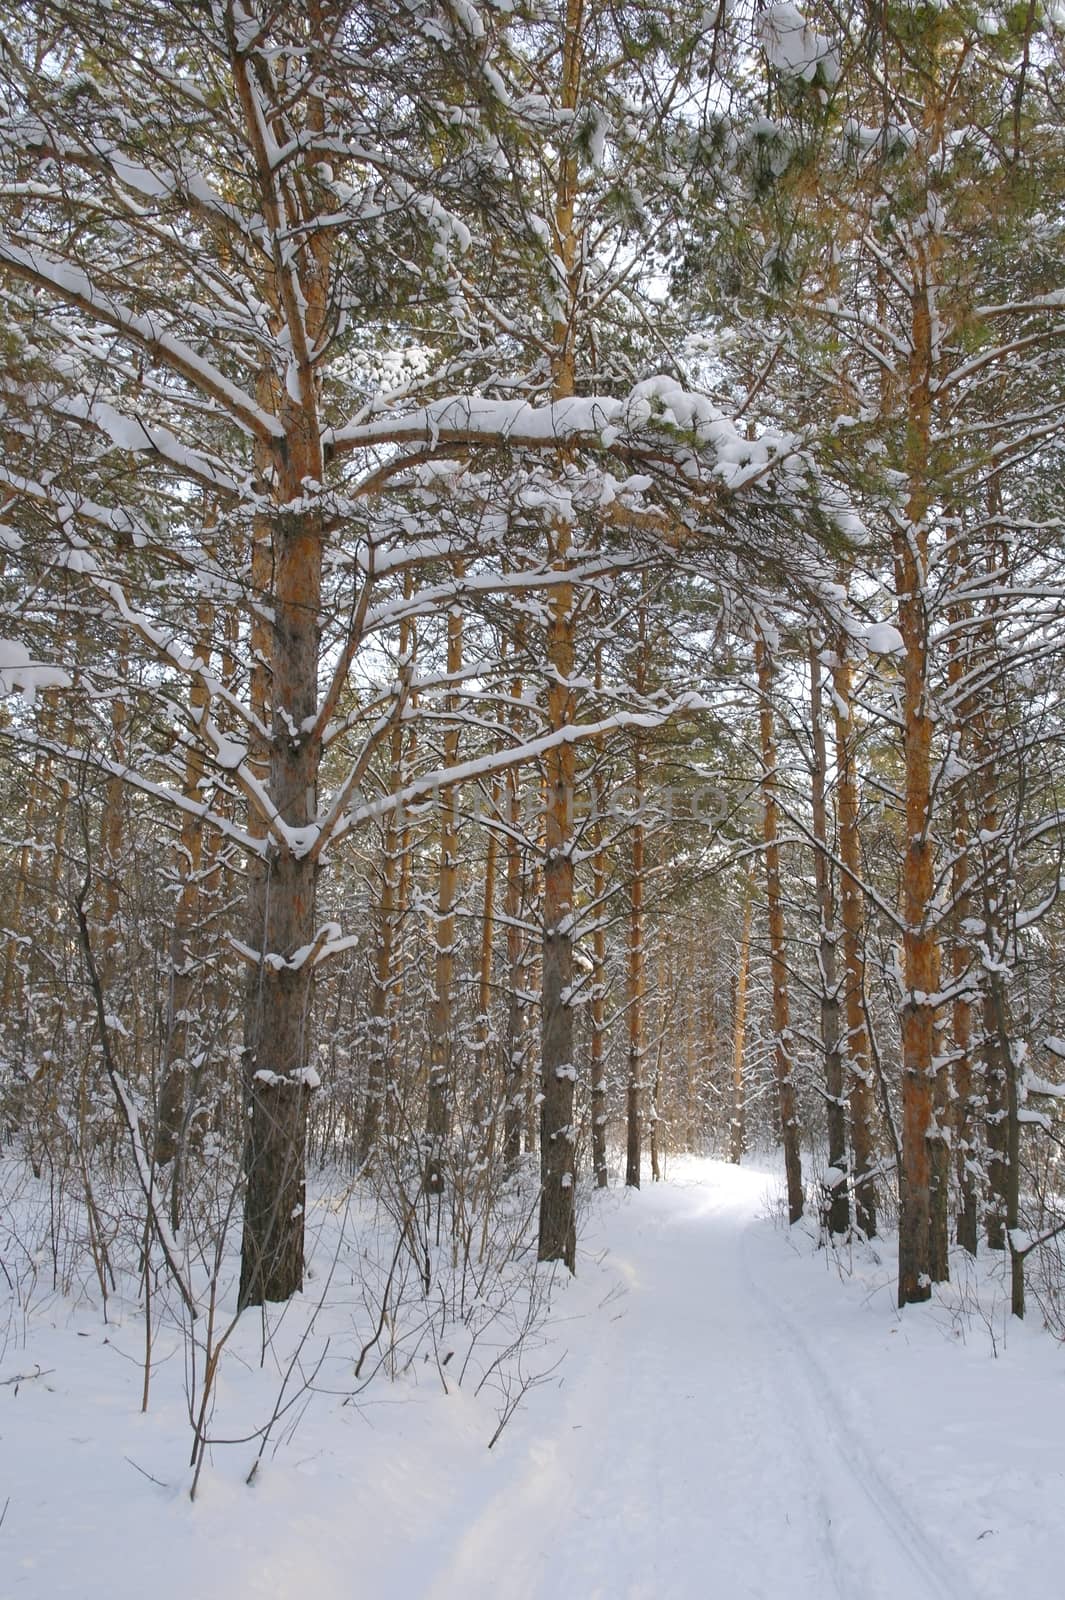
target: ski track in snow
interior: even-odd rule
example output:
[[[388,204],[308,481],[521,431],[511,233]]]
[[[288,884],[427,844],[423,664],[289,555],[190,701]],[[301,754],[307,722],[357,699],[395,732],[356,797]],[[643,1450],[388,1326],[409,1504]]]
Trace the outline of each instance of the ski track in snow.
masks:
[[[597,1327],[597,1347],[569,1360],[550,1434],[517,1442],[527,1428],[512,1426],[508,1447],[470,1488],[468,1515],[454,1513],[428,1535],[440,1555],[424,1600],[464,1600],[501,1590],[514,1600],[555,1600],[560,1588],[591,1600],[702,1600],[713,1594],[732,1600],[899,1600],[960,1600],[961,1592],[932,1543],[883,1480],[860,1440],[841,1418],[839,1401],[795,1325],[780,1316],[759,1284],[747,1252],[747,1237],[767,1189],[764,1174],[738,1174],[727,1188],[663,1185],[623,1199],[610,1231],[623,1241],[610,1257],[627,1281],[627,1295],[606,1309]],[[394,1593],[404,1593],[431,1564],[424,1549],[415,1549],[395,1573]]]
[[[1012,1326],[995,1361],[979,1324],[967,1338],[945,1303],[893,1313],[890,1264],[865,1251],[856,1283],[838,1284],[833,1256],[771,1224],[781,1184],[772,1172],[683,1159],[665,1184],[597,1196],[590,1207],[576,1281],[558,1274],[544,1346],[533,1340],[524,1369],[541,1375],[489,1452],[494,1405],[449,1381],[446,1395],[431,1362],[395,1384],[377,1383],[352,1405],[343,1398],[350,1353],[338,1330],[332,1378],[250,1490],[243,1486],[255,1443],[214,1450],[194,1507],[179,1467],[189,1445],[178,1349],[161,1352],[151,1412],[141,1417],[138,1319],[102,1326],[79,1311],[38,1319],[0,1365],[0,1548],[0,1600],[269,1600],[755,1600],[1020,1600],[1062,1592],[1065,1408],[1061,1352],[1036,1328]],[[253,1382],[254,1339],[220,1382],[224,1436],[239,1414],[232,1407]]]
[[[928,1596],[928,1600],[962,1600],[963,1590],[928,1536],[886,1482],[858,1433],[843,1419],[843,1403],[797,1322],[773,1303],[753,1275],[744,1255],[743,1274],[752,1304],[756,1304],[767,1349],[775,1356],[774,1368],[782,1400],[794,1408],[801,1449],[807,1450],[820,1487],[819,1496],[827,1511],[837,1584],[842,1600],[860,1594],[869,1597]],[[745,1246],[748,1234],[739,1236]]]

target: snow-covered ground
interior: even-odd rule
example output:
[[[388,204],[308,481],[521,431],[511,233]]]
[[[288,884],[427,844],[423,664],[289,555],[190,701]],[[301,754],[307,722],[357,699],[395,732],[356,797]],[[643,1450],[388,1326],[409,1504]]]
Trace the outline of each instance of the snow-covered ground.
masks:
[[[0,1590],[4,1600],[187,1600],[348,1600],[370,1594],[385,1600],[560,1600],[719,1600],[978,1600],[1006,1594],[1013,1600],[1061,1593],[1065,1556],[1065,1353],[1038,1326],[1009,1324],[999,1304],[953,1289],[928,1306],[895,1312],[891,1255],[838,1262],[800,1229],[789,1236],[776,1220],[778,1178],[769,1170],[685,1159],[640,1194],[611,1193],[590,1202],[576,1281],[556,1280],[547,1321],[526,1341],[521,1372],[532,1384],[490,1450],[486,1447],[520,1382],[513,1356],[476,1397],[444,1350],[426,1351],[393,1383],[383,1374],[353,1399],[352,1368],[362,1342],[336,1281],[298,1360],[311,1387],[290,1378],[260,1471],[245,1485],[259,1443],[215,1443],[190,1504],[187,1344],[157,1333],[149,1412],[140,1414],[144,1325],[133,1309],[105,1326],[90,1305],[46,1297],[8,1315],[0,1365]],[[301,1325],[298,1312],[277,1331],[263,1368],[253,1318],[246,1318],[224,1354],[211,1425],[217,1439],[250,1431],[272,1409]]]

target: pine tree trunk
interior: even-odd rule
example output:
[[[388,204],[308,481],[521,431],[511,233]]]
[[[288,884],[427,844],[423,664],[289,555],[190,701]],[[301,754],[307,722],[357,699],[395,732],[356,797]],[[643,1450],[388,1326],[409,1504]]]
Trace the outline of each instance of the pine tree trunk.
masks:
[[[513,1171],[520,1161],[524,1105],[524,1085],[528,1047],[527,1024],[525,941],[521,925],[524,904],[520,839],[521,811],[519,768],[510,768],[506,776],[507,817],[504,912],[506,931],[507,995],[504,1130],[504,1161],[508,1171]],[[514,688],[515,702],[521,697],[521,680],[516,678]]]
[[[974,1087],[972,1035],[972,1003],[964,993],[957,993],[952,1009],[954,1104],[952,1123],[959,1202],[956,1224],[956,1242],[971,1255],[977,1255],[979,1219],[977,1186],[974,1171],[973,1107]],[[955,929],[952,956],[952,977],[958,987],[966,978],[972,957],[960,931],[971,914],[971,899],[968,888],[969,874],[967,845],[969,833],[968,822],[962,804],[957,802],[955,812],[955,859],[952,877]]]
[[[606,1067],[606,958],[607,954],[605,916],[608,875],[607,861],[603,838],[602,811],[605,801],[601,775],[597,768],[593,781],[593,801],[595,812],[592,827],[592,885],[593,913],[589,1056],[591,1089],[590,1096],[592,1161],[596,1187],[607,1188],[609,1180],[606,1133],[608,1121]],[[597,647],[597,671],[601,669],[601,647]]]
[[[773,675],[769,652],[761,635],[754,642],[760,698],[760,728],[763,775],[761,785],[763,805],[763,829],[774,1036],[774,1060],[785,1163],[789,1224],[793,1224],[802,1217],[804,1204],[796,1097],[792,1073],[792,1038],[790,1022],[784,913],[780,880],[780,856],[778,840],[777,771],[771,695]]]
[[[944,1132],[936,1121],[938,1064],[936,998],[940,983],[940,950],[934,918],[935,871],[932,826],[932,741],[934,724],[929,703],[929,673],[925,583],[927,574],[929,493],[926,484],[931,451],[932,415],[932,334],[928,287],[920,272],[914,286],[908,417],[908,459],[911,492],[895,549],[896,585],[903,645],[903,733],[906,842],[902,885],[904,996],[902,1007],[903,1109],[898,1301],[900,1306],[929,1299],[934,1276],[945,1264],[935,1259],[933,1232],[933,1190],[946,1166]]]
[[[748,873],[745,880],[743,904],[743,918],[737,969],[734,982],[729,1158],[732,1163],[739,1165],[746,1147],[746,1117],[744,1063],[751,937],[753,916],[753,873]]]
[[[927,997],[937,993],[939,982],[938,945],[926,923],[933,887],[931,842],[926,835],[931,788],[930,746],[931,724],[919,707],[923,689],[923,649],[907,673],[906,703],[907,785],[907,834],[909,841],[904,866],[904,969],[907,997],[902,1008],[903,1106],[899,1288],[899,1305],[929,1299],[932,1280],[931,1194],[932,1170],[930,1143],[934,1134],[935,1012]]]
[[[696,955],[693,920],[689,914],[686,924],[683,945],[685,956],[684,986],[681,1001],[683,1012],[684,1065],[684,1119],[683,1148],[690,1151],[696,1148],[698,1122],[697,1113],[697,1081],[698,1043],[702,1027],[698,1004],[699,996],[696,978]]]
[[[964,778],[955,784],[952,800],[954,861],[952,866],[951,975],[956,991],[951,1010],[953,1099],[950,1122],[958,1199],[955,1240],[971,1255],[977,1255],[979,1223],[974,1140],[972,1002],[964,987],[973,964],[973,954],[966,929],[972,914],[970,842],[971,823]],[[973,707],[963,688],[969,658],[960,635],[963,626],[971,621],[971,606],[953,607],[948,678],[952,691],[962,698],[953,705],[954,737],[959,755],[963,752]],[[964,581],[966,567],[958,575]]]
[[[245,1042],[245,1087],[249,1105],[240,1305],[287,1299],[302,1288],[307,1118],[310,1095],[318,1080],[312,1065],[311,1013],[318,857],[310,841],[315,838],[323,734],[317,718],[324,536],[319,511],[306,508],[306,484],[326,481],[318,408],[318,382],[311,353],[329,315],[332,238],[323,234],[308,240],[298,292],[286,266],[271,269],[268,293],[289,338],[292,354],[286,376],[264,369],[259,384],[270,395],[283,427],[284,441],[268,449],[277,509],[260,517],[253,536],[252,575],[255,595],[271,599],[268,616],[256,605],[251,645],[262,643],[270,671],[252,693],[265,696],[269,730],[268,794],[281,826],[271,823],[263,873],[251,890],[252,941],[260,950]],[[233,74],[268,226],[279,237],[283,224],[270,154],[262,135],[260,87],[252,88],[250,64],[234,31],[228,35]],[[307,108],[308,129],[324,127],[324,106],[313,97]],[[311,31],[321,38],[322,18],[315,3],[308,10]]]
[[[312,963],[296,954],[309,952],[314,942],[316,862],[311,852],[299,853],[283,838],[271,835],[262,892],[262,924],[254,1025],[246,1058],[247,1090],[250,1102],[240,1304],[286,1300],[302,1288],[307,1111],[311,1090],[318,1080],[311,1066]],[[316,721],[322,539],[316,516],[302,512],[278,513],[272,531],[274,578],[270,697],[270,796],[287,830],[311,830],[316,818],[320,739],[308,731]],[[294,449],[296,479],[290,499],[298,500],[297,486],[316,474],[310,462],[303,467]]]
[[[396,893],[399,870],[399,827],[395,813],[390,813],[385,824],[382,852],[382,873],[380,893],[376,910],[376,946],[373,958],[368,1013],[368,1055],[365,1098],[357,1148],[357,1163],[361,1169],[370,1161],[377,1144],[388,1082],[392,1075],[390,1014],[394,1002],[393,991],[396,933]]]
[[[197,958],[202,957],[201,918],[201,879],[203,867],[204,829],[200,819],[186,811],[182,818],[175,863],[178,891],[171,936],[170,979],[164,1068],[157,1113],[154,1158],[158,1166],[172,1165],[169,1199],[172,1224],[176,1230],[180,1214],[187,1118],[191,1112],[190,1096],[203,1068],[201,1045],[192,1028]],[[183,788],[186,799],[195,804],[201,800],[201,784],[206,768],[202,746],[193,738],[187,745]],[[203,603],[200,608],[200,636],[195,651],[206,666],[210,659],[211,607]],[[191,719],[194,725],[207,710],[208,697],[200,680],[194,680],[189,695]]]
[[[981,1006],[982,1038],[981,1044],[987,1189],[984,1222],[987,1247],[996,1252],[1007,1249],[1007,1221],[1010,1208],[1010,1089],[1011,1067],[1006,1033],[1003,1027],[992,973],[984,973]],[[980,814],[981,832],[988,838],[997,835],[1000,820],[993,796],[993,784],[988,774],[993,756],[990,732],[981,717],[976,722],[976,759],[982,774],[983,797]],[[1002,887],[997,874],[993,875],[989,864],[985,861],[982,876],[984,943],[993,950],[998,932],[996,903],[1001,901]]]
[[[1017,1066],[1010,1039],[1009,1005],[1001,972],[994,971],[987,974],[987,1021],[995,1036],[995,1058],[1004,1082],[1001,1128],[1000,1174],[1001,1196],[996,1196],[1003,1225],[1003,1246],[1009,1249],[1011,1273],[1011,1313],[1022,1320],[1025,1313],[1024,1253],[1016,1244],[1020,1220],[1020,1110]]]
[[[645,837],[643,821],[636,820],[633,826],[630,868],[626,1011],[627,1023],[626,1156],[626,1186],[640,1188],[641,1175],[643,1095],[644,1091],[643,1075],[645,1050],[644,1027],[645,965],[643,912]],[[637,820],[641,817],[642,799],[642,750],[637,739],[633,755],[633,781]]]
[[[829,1170],[831,1175],[824,1199],[824,1213],[830,1235],[845,1236],[850,1226],[847,1177],[846,1114],[840,1034],[840,990],[837,971],[835,894],[830,860],[826,798],[827,760],[821,685],[822,665],[817,642],[811,635],[810,650],[812,769],[811,805],[814,842],[814,863],[818,924],[818,951],[821,1040],[824,1060]]]
[[[575,1194],[576,1158],[573,978],[575,748],[569,740],[552,745],[545,757],[546,801],[545,807],[542,972],[541,1194],[538,1247],[539,1260],[561,1260],[572,1272],[575,1268],[576,1232]],[[574,722],[575,600],[572,583],[566,578],[571,535],[569,524],[559,518],[550,528],[550,558],[559,575],[549,601],[546,657],[551,676],[547,699],[547,729],[560,734]],[[567,150],[562,159],[556,189],[554,227],[569,302],[551,330],[554,348],[552,398],[559,401],[575,394],[574,334],[580,269],[575,211],[578,174],[577,154]],[[571,114],[578,106],[583,55],[583,0],[567,0],[561,67],[560,106]]]
[[[852,667],[847,654],[847,639],[839,636],[833,673],[834,737],[837,773],[836,800],[840,863],[840,908],[843,942],[847,1098],[853,1158],[854,1215],[857,1228],[867,1238],[875,1237],[877,1229],[873,1121],[873,1072],[865,1006],[865,917],[861,878],[862,868],[856,745],[852,700]]]
[[[399,920],[401,912],[400,887],[407,836],[402,806],[389,811],[384,825],[380,893],[376,910],[376,940],[371,975],[368,1028],[368,1055],[366,1093],[357,1146],[357,1162],[362,1168],[371,1160],[378,1140],[385,1102],[396,1073],[394,1018],[397,1007]],[[394,794],[402,791],[405,773],[405,729],[402,720],[396,717],[389,738],[389,779]],[[404,617],[399,629],[399,658],[406,667],[410,661],[414,636],[412,622]],[[409,601],[412,591],[410,574],[406,574],[403,595]]]
[[[387,1058],[390,1070],[385,1082],[382,1110],[382,1138],[387,1142],[395,1138],[407,1105],[408,1084],[404,1074],[404,1031],[403,1000],[406,966],[402,934],[406,915],[410,906],[415,864],[415,844],[410,813],[401,808],[397,841],[399,868],[396,893],[394,955],[392,990],[388,1011],[389,1019]],[[417,747],[417,724],[415,720],[407,733],[403,775],[416,769]],[[412,663],[416,652],[417,628],[412,623],[409,656]],[[418,704],[417,692],[412,690],[409,702],[413,712]]]
[[[495,893],[498,852],[498,834],[494,825],[488,831],[485,857],[478,981],[478,1004],[475,1034],[473,1108],[484,1172],[487,1176],[491,1169],[497,1109],[497,1098],[494,1082],[491,1000],[494,959]],[[500,799],[499,783],[492,783],[491,806],[493,819],[497,818]]]
[[[661,1152],[661,1127],[664,1120],[661,1111],[663,1088],[662,1063],[667,1043],[673,992],[672,941],[668,925],[660,930],[658,977],[658,1005],[657,1009],[658,1027],[655,1066],[648,1117],[649,1123],[649,1147],[652,1181],[659,1182],[662,1177]]]
[[[101,814],[99,841],[101,864],[99,877],[102,890],[97,932],[97,963],[101,985],[106,993],[110,991],[117,975],[122,938],[120,886],[124,878],[123,858],[127,796],[125,781],[116,774],[107,781]],[[111,699],[111,758],[120,769],[127,759],[129,635],[124,629],[118,638],[117,683]]]
[[[440,1194],[444,1185],[446,1147],[450,1131],[454,1038],[452,991],[454,979],[459,838],[456,790],[449,786],[443,789],[439,804],[440,851],[435,931],[435,985],[430,1017],[430,1068],[428,1092],[424,1186],[427,1193]],[[455,609],[449,612],[447,624],[447,675],[453,685],[461,672],[463,657],[462,613]],[[444,736],[444,768],[454,767],[458,758],[459,729],[456,721],[448,724]],[[456,696],[449,692],[446,705],[453,718],[457,709]]]
[[[555,745],[546,755],[547,805],[545,812],[542,971],[541,1196],[538,1251],[540,1260],[561,1260],[573,1271],[575,1264],[575,1145],[574,1108],[573,925],[574,903],[573,836],[575,749],[569,741]],[[573,721],[573,694],[569,686],[574,664],[573,594],[570,584],[558,584],[551,597],[547,656],[554,673],[548,696],[548,725],[552,731],[562,730]]]
[[[26,948],[25,907],[36,854],[35,843],[41,836],[46,819],[52,840],[52,870],[53,890],[49,903],[54,903],[62,852],[62,838],[55,835],[63,826],[65,805],[60,805],[58,813],[52,788],[54,769],[52,756],[39,749],[34,756],[33,769],[27,788],[23,828],[24,840],[19,850],[11,904],[9,910],[2,990],[0,994],[0,1016],[6,1029],[17,1025],[20,967]],[[49,740],[54,736],[57,711],[55,691],[45,691],[39,713],[39,731],[42,739]]]
[[[541,1107],[540,1088],[543,1073],[529,1070],[524,1075],[524,1090],[522,1102],[522,1133],[524,1154],[540,1156]],[[543,968],[543,937],[530,943],[525,951],[523,972],[528,997],[539,997],[542,1014],[543,996],[542,972]],[[542,865],[537,865],[531,873],[528,888],[528,904],[539,908],[542,918],[544,898],[544,878]],[[530,1029],[529,1046],[530,1059],[534,1048]],[[540,856],[543,852],[543,830],[540,832]],[[540,1046],[542,1068],[542,1018],[541,1014]]]
[[[988,1150],[987,1196],[985,1215],[986,1242],[989,1249],[1000,1252],[1006,1248],[1006,1225],[1008,1206],[1009,1172],[1009,1067],[997,1018],[995,1002],[991,987],[986,985],[983,999],[983,1064],[985,1088],[986,1141]]]

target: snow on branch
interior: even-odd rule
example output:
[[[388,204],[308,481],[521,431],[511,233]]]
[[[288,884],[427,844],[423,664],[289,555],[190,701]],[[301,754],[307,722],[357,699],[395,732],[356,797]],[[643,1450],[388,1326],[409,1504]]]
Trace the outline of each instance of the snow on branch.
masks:
[[[97,750],[87,751],[9,724],[3,731],[3,737],[34,753],[39,751],[76,766],[87,767],[122,782],[142,794],[210,825],[220,834],[251,856],[263,858],[268,854],[268,842],[244,829],[206,802],[193,800],[179,790],[152,779],[142,772]]]
[[[159,456],[180,475],[190,478],[214,491],[234,498],[240,495],[241,487],[236,480],[201,452],[189,448],[166,426],[131,416],[101,400],[77,396],[52,402],[51,408],[57,413],[96,428],[118,448],[135,453],[149,451]]]
[[[626,452],[651,451],[659,461],[664,455],[683,467],[686,476],[698,476],[700,471],[712,473],[730,490],[739,490],[777,465],[800,477],[808,466],[798,436],[768,431],[753,439],[706,396],[685,389],[672,378],[661,376],[641,381],[623,398],[606,396],[572,397],[545,404],[471,396],[450,396],[404,413],[388,413],[324,433],[325,448],[341,453],[372,445],[494,445],[536,450],[583,444],[610,450],[620,440]]]
[[[687,692],[654,711],[642,712],[619,711],[593,722],[570,724],[559,730],[512,747],[430,772],[399,790],[349,810],[333,832],[332,843],[352,828],[396,810],[414,806],[445,790],[535,761],[559,745],[594,740],[624,729],[656,729],[678,716],[712,710],[710,702],[697,692]]]
[[[54,665],[33,660],[24,644],[14,640],[0,639],[0,696],[19,692],[28,706],[32,706],[38,691],[69,688],[73,681],[68,673]]]
[[[113,294],[101,291],[84,271],[71,263],[36,249],[26,249],[0,231],[0,264],[6,264],[14,273],[129,338],[223,408],[261,442],[267,445],[283,437],[282,425],[220,371],[151,316],[138,313]]]
[[[797,78],[809,84],[819,75],[826,84],[834,84],[839,77],[839,58],[830,41],[808,22],[797,6],[791,3],[775,3],[767,6],[759,19],[759,34],[770,65],[784,76]]]

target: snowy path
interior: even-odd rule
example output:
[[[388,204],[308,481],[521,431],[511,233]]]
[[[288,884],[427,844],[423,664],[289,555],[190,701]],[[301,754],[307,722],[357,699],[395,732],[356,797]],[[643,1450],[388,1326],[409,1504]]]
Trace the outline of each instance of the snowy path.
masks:
[[[247,1489],[254,1441],[215,1447],[195,1506],[187,1498],[188,1427],[181,1350],[159,1351],[150,1412],[139,1415],[143,1326],[135,1306],[102,1326],[97,1308],[52,1299],[34,1317],[9,1315],[7,1341],[0,1340],[0,1600],[267,1600],[728,1600],[1028,1600],[1060,1594],[1065,1563],[1065,1354],[1036,1324],[1012,1324],[984,1289],[983,1313],[955,1286],[927,1307],[895,1312],[891,1255],[863,1252],[850,1277],[800,1229],[792,1237],[767,1219],[780,1183],[771,1173],[687,1159],[660,1186],[596,1197],[589,1211],[576,1281],[560,1277],[543,1347],[529,1349],[530,1370],[550,1375],[529,1393],[490,1452],[494,1405],[450,1381],[446,1396],[430,1360],[393,1385],[380,1381],[350,1404],[352,1320],[342,1294],[333,1307],[331,1372]],[[216,1436],[274,1403],[271,1375],[257,1371],[252,1330],[221,1382]]]
[[[588,1600],[688,1600],[717,1594],[730,1600],[898,1600],[960,1600],[961,1592],[929,1541],[883,1481],[858,1437],[830,1417],[834,1398],[793,1328],[772,1308],[749,1256],[748,1231],[766,1192],[765,1176],[735,1173],[727,1186],[658,1186],[624,1200],[610,1224],[613,1264],[623,1270],[628,1292],[596,1327],[596,1339],[572,1357],[549,1432],[525,1427],[471,1489],[473,1516],[433,1529],[430,1541],[440,1554],[436,1575],[423,1579],[425,1600],[454,1600],[494,1593],[504,1572],[503,1592],[514,1600],[553,1600],[561,1587]],[[430,1567],[425,1548],[412,1553],[411,1578]]]

